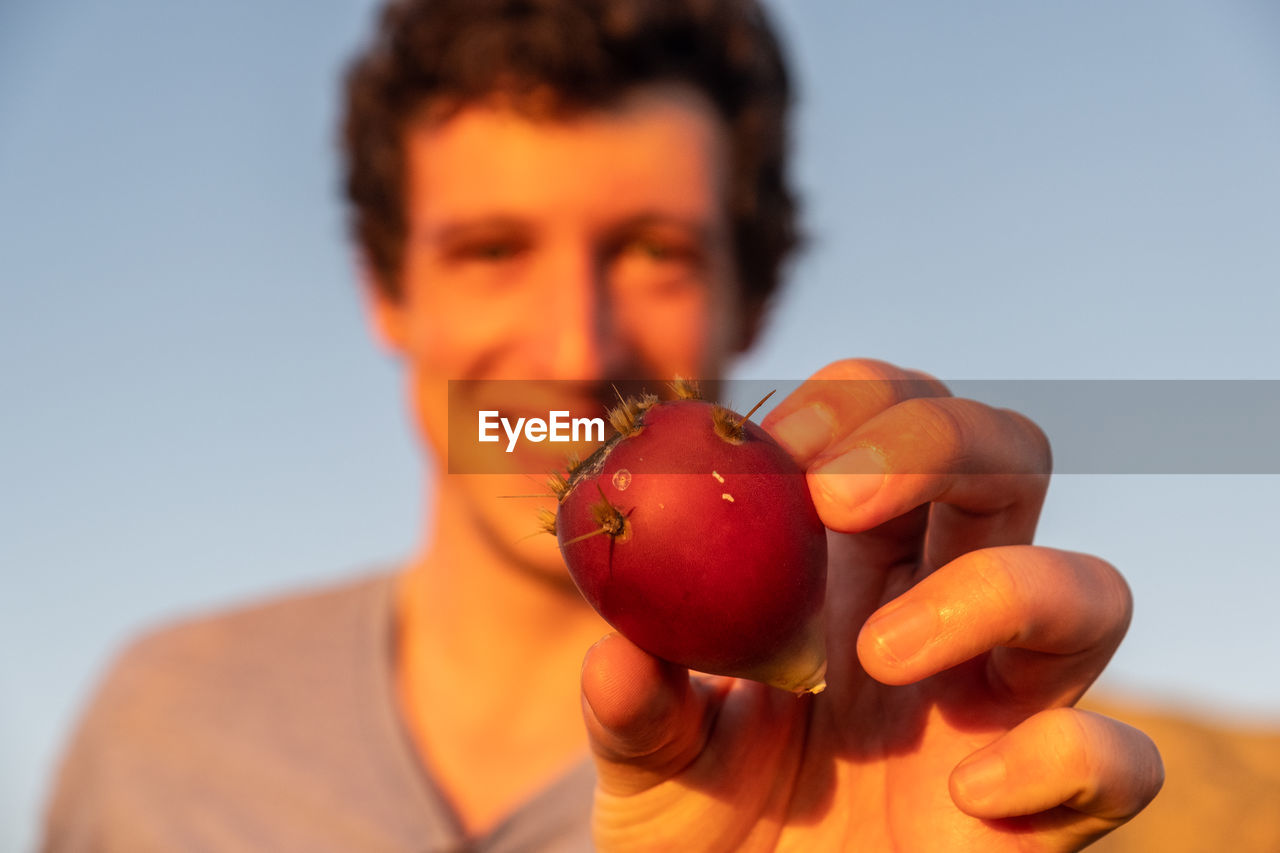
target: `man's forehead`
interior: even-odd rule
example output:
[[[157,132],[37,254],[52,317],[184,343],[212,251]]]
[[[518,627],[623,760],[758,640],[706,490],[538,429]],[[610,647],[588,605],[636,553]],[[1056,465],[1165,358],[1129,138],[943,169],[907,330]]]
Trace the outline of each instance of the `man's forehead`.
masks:
[[[446,119],[425,115],[407,131],[408,199],[412,219],[414,207],[425,204],[460,215],[475,207],[481,214],[494,205],[541,208],[558,203],[639,206],[691,216],[708,216],[723,205],[728,145],[726,127],[707,98],[684,86],[654,86],[635,90],[607,109],[531,114],[502,99],[484,101],[451,111]]]

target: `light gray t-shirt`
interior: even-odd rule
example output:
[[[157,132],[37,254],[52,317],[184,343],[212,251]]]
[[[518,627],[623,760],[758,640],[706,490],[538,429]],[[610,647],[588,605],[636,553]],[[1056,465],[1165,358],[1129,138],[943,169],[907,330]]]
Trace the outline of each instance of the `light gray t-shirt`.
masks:
[[[125,650],[94,697],[67,752],[48,809],[44,850],[137,853],[153,851],[487,851],[589,851],[589,817],[594,778],[590,761],[584,761],[481,838],[468,838],[421,762],[396,708],[392,670],[393,575],[380,574],[340,586],[192,621],[148,635]]]

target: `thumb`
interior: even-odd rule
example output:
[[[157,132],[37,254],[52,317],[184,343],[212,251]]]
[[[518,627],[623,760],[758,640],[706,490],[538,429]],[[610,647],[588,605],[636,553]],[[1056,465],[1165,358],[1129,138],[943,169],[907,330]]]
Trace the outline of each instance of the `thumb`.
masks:
[[[686,669],[649,655],[619,634],[609,634],[592,646],[584,660],[581,679],[583,713],[602,789],[616,795],[636,794],[676,775],[696,758],[705,744],[712,696],[708,690],[694,689]]]

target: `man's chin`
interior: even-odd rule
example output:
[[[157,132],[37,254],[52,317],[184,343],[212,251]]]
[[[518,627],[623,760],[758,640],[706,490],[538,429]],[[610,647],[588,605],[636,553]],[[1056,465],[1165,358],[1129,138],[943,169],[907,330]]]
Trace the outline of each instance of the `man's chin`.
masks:
[[[576,597],[580,595],[562,559],[556,539],[553,535],[540,531],[520,541],[507,544],[508,561],[512,568],[540,583],[544,583],[558,590]],[[504,532],[499,531],[497,535],[502,536]]]
[[[577,591],[561,556],[556,537],[542,528],[539,522],[539,509],[554,509],[555,501],[548,489],[539,489],[529,476],[512,475],[500,477],[478,477],[472,486],[484,489],[508,489],[504,491],[492,491],[485,495],[475,495],[479,526],[494,552],[502,556],[507,564],[522,574],[578,596]],[[536,497],[545,492],[546,498]],[[514,490],[525,488],[523,493]]]

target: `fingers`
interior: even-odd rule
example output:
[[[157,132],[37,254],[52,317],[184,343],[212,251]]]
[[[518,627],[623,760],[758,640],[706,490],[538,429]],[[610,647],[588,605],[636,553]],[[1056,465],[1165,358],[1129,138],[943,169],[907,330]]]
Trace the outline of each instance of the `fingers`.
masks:
[[[944,566],[870,616],[856,641],[859,658],[868,674],[882,682],[897,685],[912,683],[990,651],[986,676],[997,699],[1014,698],[1042,704],[1068,704],[1074,701],[1102,670],[1126,632],[1132,613],[1132,596],[1121,575],[1106,562],[1088,555],[1028,546],[1014,546],[971,552]]]
[[[1064,843],[1062,849],[1077,849],[1078,842],[1092,840],[1133,817],[1153,799],[1163,784],[1164,770],[1158,751],[1150,739],[1137,729],[1097,714],[1073,708],[1060,708],[1037,713],[964,760],[950,775],[951,797],[959,808],[974,817],[997,820],[1058,810],[1050,822]],[[1076,820],[1063,819],[1060,807],[1075,812]]]
[[[708,728],[708,688],[695,689],[684,669],[647,654],[619,634],[608,634],[588,651],[582,669],[582,699],[584,718],[603,789],[612,794],[625,795],[642,791],[678,772],[702,751]]]
[[[973,401],[950,398],[945,385],[926,375],[866,359],[832,363],[817,373],[764,419],[763,425],[809,470],[809,484],[821,518],[834,531],[864,534],[874,530],[875,552],[921,561],[923,574],[967,551],[992,546],[1030,543],[1048,484],[1052,458],[1046,437],[1032,422],[1015,412],[995,409]],[[927,526],[928,536],[922,554],[919,541]],[[927,518],[915,509],[930,506]]]
[[[815,504],[822,519],[830,528],[852,533],[871,529],[926,503],[934,503],[929,524],[926,561],[931,569],[971,549],[1031,541],[1048,483],[1051,460],[1047,439],[1033,423],[1020,415],[960,398],[909,399],[877,415],[814,460],[808,473]]]

